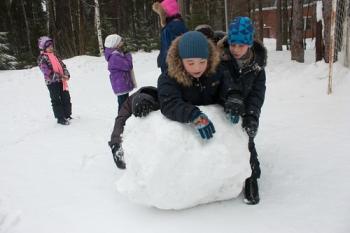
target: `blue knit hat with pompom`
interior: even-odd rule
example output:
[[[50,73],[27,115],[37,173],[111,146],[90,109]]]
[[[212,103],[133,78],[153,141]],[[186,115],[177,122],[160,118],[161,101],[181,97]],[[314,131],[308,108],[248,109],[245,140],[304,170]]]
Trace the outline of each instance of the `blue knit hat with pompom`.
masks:
[[[253,45],[254,37],[254,32],[255,32],[253,24],[250,18],[248,17],[244,17],[240,16],[235,18],[234,19],[230,24],[229,27],[228,40],[229,44],[242,44],[249,45],[249,46]]]

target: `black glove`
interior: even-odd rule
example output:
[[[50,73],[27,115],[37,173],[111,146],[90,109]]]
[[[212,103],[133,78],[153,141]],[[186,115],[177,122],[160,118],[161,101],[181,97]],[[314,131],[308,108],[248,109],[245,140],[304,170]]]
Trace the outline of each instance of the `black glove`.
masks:
[[[257,119],[254,116],[248,115],[244,117],[243,121],[243,125],[242,125],[246,132],[247,132],[248,136],[254,138],[256,136],[258,129],[259,124]]]
[[[126,165],[124,159],[124,153],[120,145],[120,144],[117,143],[115,144],[110,145],[113,156],[114,161],[116,165],[119,169],[125,169],[126,167]]]
[[[230,114],[234,116],[238,116],[243,115],[245,111],[245,107],[243,101],[243,99],[239,97],[235,96],[228,96],[224,104],[224,111],[228,114]]]
[[[144,99],[140,101],[139,100],[136,104],[135,102],[133,108],[133,113],[135,117],[144,117],[148,115],[152,110],[152,104],[148,101]]]
[[[118,150],[119,150],[120,146],[121,145],[117,143],[115,144],[110,145],[111,150],[113,155],[115,155]]]

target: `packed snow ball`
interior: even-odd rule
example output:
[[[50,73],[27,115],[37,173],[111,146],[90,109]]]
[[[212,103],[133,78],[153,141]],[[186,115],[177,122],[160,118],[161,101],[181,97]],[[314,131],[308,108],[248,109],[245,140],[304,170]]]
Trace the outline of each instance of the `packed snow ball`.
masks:
[[[239,124],[234,125],[229,122],[220,106],[208,106],[200,108],[211,119],[217,131],[211,140],[202,140],[192,125],[172,121],[163,116],[160,111],[153,112],[145,118],[131,118],[126,122],[123,144],[127,169],[117,183],[118,191],[128,197],[131,201],[148,206],[152,206],[161,209],[180,209],[189,208],[201,204],[230,199],[237,197],[242,190],[244,181],[251,173],[249,162],[248,137]]]

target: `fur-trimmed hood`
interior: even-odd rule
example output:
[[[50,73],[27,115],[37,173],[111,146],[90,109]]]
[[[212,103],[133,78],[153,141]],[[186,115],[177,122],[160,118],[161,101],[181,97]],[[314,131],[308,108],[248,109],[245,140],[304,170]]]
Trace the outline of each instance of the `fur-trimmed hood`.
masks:
[[[162,26],[163,28],[166,24],[166,13],[162,6],[161,6],[160,2],[156,2],[152,4],[152,10],[159,15],[160,19],[161,28]]]
[[[250,49],[251,49],[252,52],[254,57],[254,61],[260,66],[264,68],[266,66],[267,60],[267,50],[265,46],[260,42],[256,40],[254,40],[254,42]],[[224,38],[219,41],[218,40],[217,46],[220,52],[221,56],[221,60],[225,61],[231,58],[230,57],[229,45],[227,41],[227,36],[224,37]]]
[[[164,28],[167,24],[175,19],[179,19],[182,20],[182,18],[180,12],[177,10],[173,8],[175,7],[171,4],[177,4],[175,0],[171,0],[169,1],[174,1],[173,3],[169,2],[166,3],[168,8],[167,10],[163,5],[163,3],[166,1],[162,1],[162,3],[158,2],[153,3],[152,7],[153,11],[159,15],[160,19],[160,23],[162,28]]]
[[[192,86],[192,78],[186,71],[182,62],[182,60],[179,55],[179,51],[178,47],[181,36],[178,36],[172,43],[168,51],[166,60],[168,65],[168,74],[170,78],[174,78],[177,82],[184,86]],[[208,65],[207,69],[202,76],[209,76],[215,73],[217,67],[220,62],[220,56],[218,51],[214,44],[208,39],[209,51]]]

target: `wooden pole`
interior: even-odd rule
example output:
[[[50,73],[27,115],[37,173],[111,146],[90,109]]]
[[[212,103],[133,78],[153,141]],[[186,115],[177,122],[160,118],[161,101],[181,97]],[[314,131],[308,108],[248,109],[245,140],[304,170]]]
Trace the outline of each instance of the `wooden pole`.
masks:
[[[329,61],[329,69],[328,88],[328,95],[332,94],[333,89],[332,85],[333,73],[334,52],[335,42],[335,28],[336,10],[336,0],[332,0],[332,6],[331,21],[330,38],[330,42]]]

